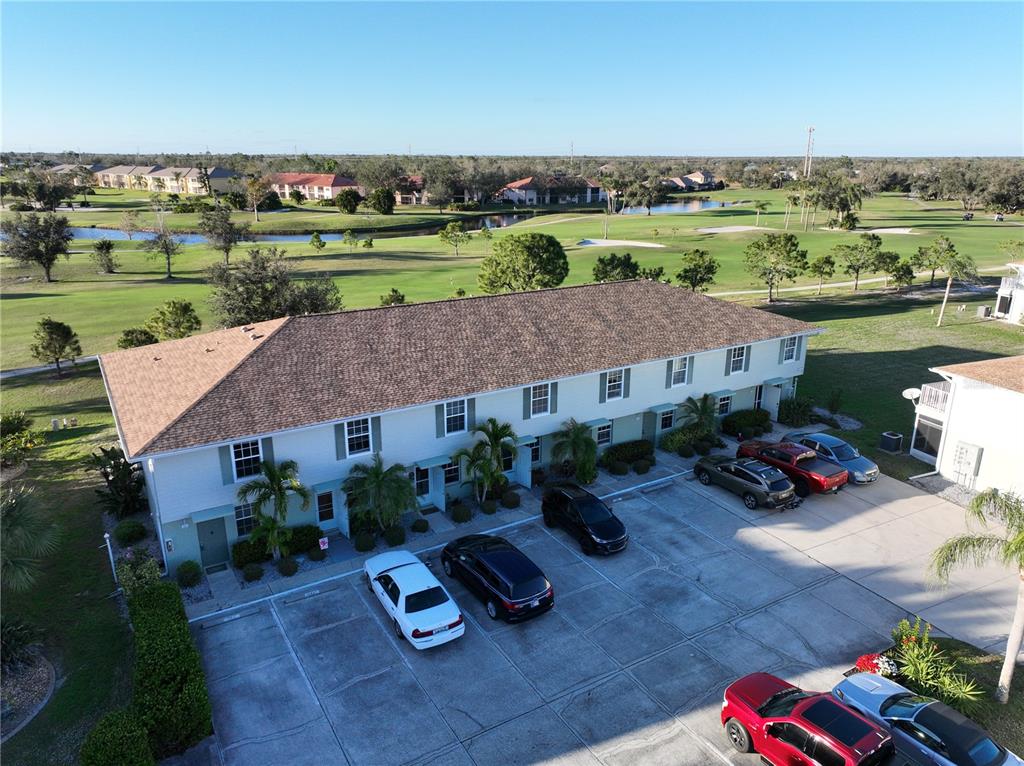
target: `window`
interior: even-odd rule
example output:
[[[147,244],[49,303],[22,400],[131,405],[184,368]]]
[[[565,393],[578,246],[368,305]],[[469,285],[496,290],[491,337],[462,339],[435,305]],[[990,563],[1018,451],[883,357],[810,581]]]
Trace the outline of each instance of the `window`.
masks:
[[[370,420],[366,418],[350,421],[346,423],[346,431],[347,451],[349,456],[370,452],[372,447],[370,431]]]
[[[722,415],[728,414],[731,411],[732,395],[726,395],[718,398],[717,407],[717,414]]]
[[[461,477],[460,466],[458,462],[450,462],[443,466],[444,474],[444,481],[446,485],[455,484],[460,483]]]
[[[689,357],[680,357],[673,360],[671,379],[671,383],[672,387],[686,384],[689,368]]]
[[[783,362],[791,362],[796,360],[797,356],[798,337],[794,337],[785,338],[783,350]]]
[[[539,439],[530,444],[531,458],[531,463],[536,463],[540,462],[541,458],[541,447]]]
[[[606,400],[610,400],[623,398],[624,374],[624,369],[618,369],[607,372],[606,389]]]
[[[660,414],[660,429],[663,430],[671,429],[674,425],[674,412],[670,410]]]
[[[515,453],[510,450],[502,452],[502,471],[507,472],[513,470],[515,458]]]
[[[249,534],[256,527],[256,519],[253,504],[246,503],[235,507],[235,515],[237,534],[241,536]]]
[[[547,383],[531,386],[531,416],[547,415],[550,411],[550,384]]]
[[[428,469],[416,467],[414,480],[416,495],[420,497],[428,495],[430,491],[430,473]]]
[[[599,446],[610,445],[612,438],[612,427],[610,423],[605,425],[602,425],[597,428],[596,437],[596,441]]]
[[[761,409],[763,401],[763,385],[759,385],[755,387],[754,398],[754,409]]]
[[[914,450],[933,457],[937,457],[942,435],[942,424],[923,417],[919,417],[914,433],[913,448]]]
[[[744,369],[747,351],[746,346],[738,346],[740,347],[735,347],[730,350],[730,362],[729,369],[730,373],[742,372]]]
[[[316,500],[317,500],[318,522],[326,522],[334,519],[333,493],[327,492],[318,494]]]
[[[232,447],[233,462],[236,480],[260,474],[260,467],[261,457],[260,444],[258,440],[234,443]]]
[[[444,407],[445,423],[445,431],[446,435],[467,431],[466,416],[466,400],[462,399],[445,403]]]

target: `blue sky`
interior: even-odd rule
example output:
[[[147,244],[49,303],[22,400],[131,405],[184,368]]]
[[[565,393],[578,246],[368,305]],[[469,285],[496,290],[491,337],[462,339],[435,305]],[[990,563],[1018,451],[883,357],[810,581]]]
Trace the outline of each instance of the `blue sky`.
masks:
[[[8,150],[291,152],[371,153],[563,154],[573,141],[577,154],[802,155],[807,125],[815,125],[818,155],[1024,155],[1024,3],[890,3],[424,3],[2,3],[2,146]]]

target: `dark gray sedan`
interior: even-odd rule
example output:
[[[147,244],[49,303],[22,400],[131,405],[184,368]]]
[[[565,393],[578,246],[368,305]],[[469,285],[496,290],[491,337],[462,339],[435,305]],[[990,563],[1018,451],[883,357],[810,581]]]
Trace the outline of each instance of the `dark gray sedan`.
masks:
[[[879,468],[873,461],[861,455],[857,449],[842,439],[826,433],[809,433],[796,432],[785,435],[783,441],[796,443],[814,450],[820,458],[836,463],[847,469],[850,483],[867,484],[876,481],[879,476]]]
[[[801,501],[795,496],[794,485],[782,471],[753,458],[712,455],[701,458],[694,467],[696,478],[704,485],[716,484],[742,497],[745,506],[752,510],[760,506],[785,510],[799,505]]]

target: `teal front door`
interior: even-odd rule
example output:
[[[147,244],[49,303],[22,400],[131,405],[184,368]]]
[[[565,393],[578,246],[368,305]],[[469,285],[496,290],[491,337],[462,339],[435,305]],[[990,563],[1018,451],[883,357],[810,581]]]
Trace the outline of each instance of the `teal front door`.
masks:
[[[217,565],[222,565],[229,560],[225,521],[223,517],[197,523],[197,530],[201,553],[202,565],[204,570]]]

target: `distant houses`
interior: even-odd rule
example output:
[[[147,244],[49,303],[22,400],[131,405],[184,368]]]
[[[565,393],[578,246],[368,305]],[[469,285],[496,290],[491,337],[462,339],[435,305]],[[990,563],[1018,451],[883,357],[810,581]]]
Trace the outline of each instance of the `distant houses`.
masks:
[[[717,182],[713,174],[704,170],[699,170],[684,176],[670,178],[666,180],[665,185],[679,191],[707,191],[717,189]]]
[[[401,205],[429,205],[433,203],[425,187],[425,178],[421,175],[408,175],[399,179],[397,188],[395,192],[395,203]],[[482,195],[468,188],[456,188],[453,192],[451,202],[457,204],[481,200]]]
[[[48,172],[58,175],[66,176],[68,181],[75,186],[85,186],[83,170],[96,174],[104,169],[102,165],[96,164],[87,165],[83,164],[60,164],[48,169]]]
[[[607,201],[607,193],[598,181],[578,176],[552,175],[550,176],[531,176],[513,181],[501,189],[498,194],[500,199],[522,205],[590,204]]]
[[[284,172],[269,175],[271,187],[282,200],[286,200],[292,190],[296,190],[302,193],[308,200],[328,200],[335,199],[340,192],[346,189],[352,189],[363,195],[363,189],[351,178],[336,174],[325,174]]]
[[[202,179],[202,170],[194,167],[163,167],[158,165],[140,166],[121,165],[95,171],[96,185],[104,188],[125,189],[191,195],[201,195],[209,193]],[[237,173],[225,168],[213,167],[207,169],[210,187],[209,192],[225,192],[230,190],[234,181],[239,177]]]

